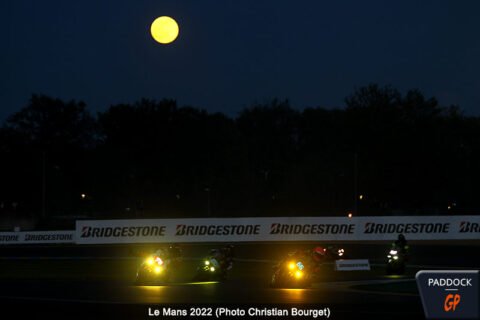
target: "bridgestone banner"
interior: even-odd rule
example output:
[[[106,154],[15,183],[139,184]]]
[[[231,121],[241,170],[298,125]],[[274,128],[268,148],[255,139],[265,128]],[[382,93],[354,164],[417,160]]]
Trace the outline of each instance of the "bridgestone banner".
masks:
[[[5,244],[50,244],[75,243],[75,231],[33,231],[29,232],[8,232],[0,233],[0,245]]]
[[[457,240],[480,239],[480,216],[404,216],[400,217],[289,217],[267,218],[230,218],[182,219],[104,220],[76,221],[76,242],[80,244],[173,242],[217,242],[268,241],[358,241],[395,240],[400,233],[405,235],[408,240]]]

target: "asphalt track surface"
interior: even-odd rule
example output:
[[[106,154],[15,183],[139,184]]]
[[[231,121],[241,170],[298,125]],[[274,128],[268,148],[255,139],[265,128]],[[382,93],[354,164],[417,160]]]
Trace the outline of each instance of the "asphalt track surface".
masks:
[[[326,263],[313,287],[306,289],[272,289],[268,285],[273,264],[289,251],[299,246],[290,244],[271,244],[259,245],[236,245],[237,260],[226,282],[193,282],[192,277],[201,259],[213,245],[183,245],[185,260],[173,281],[157,285],[139,286],[134,285],[135,270],[145,254],[154,248],[147,246],[116,246],[104,247],[88,246],[0,247],[0,299],[2,319],[34,319],[42,317],[49,319],[167,319],[189,318],[162,314],[164,308],[180,309],[190,313],[190,308],[212,308],[213,315],[204,319],[215,318],[215,311],[223,306],[233,311],[239,308],[248,312],[249,308],[287,309],[322,310],[329,308],[332,319],[424,319],[421,301],[413,282],[416,271],[432,269],[479,269],[478,246],[412,245],[411,267],[405,276],[385,276],[382,265],[388,245],[343,245],[350,258],[368,258],[373,265],[372,271],[339,272],[333,270],[333,266]],[[314,317],[290,317],[282,318],[301,319],[313,319]],[[379,285],[385,289],[379,290],[368,289]],[[160,312],[160,316],[148,316],[156,311]],[[404,285],[407,290],[397,290]],[[253,319],[257,317],[243,317]]]

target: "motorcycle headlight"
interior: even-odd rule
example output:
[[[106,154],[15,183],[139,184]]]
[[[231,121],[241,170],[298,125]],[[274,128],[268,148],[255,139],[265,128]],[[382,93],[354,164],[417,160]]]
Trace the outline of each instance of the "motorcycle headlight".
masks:
[[[296,267],[297,266],[299,270],[303,270],[304,268],[304,266],[302,262],[300,261],[296,263]]]
[[[157,264],[159,265],[163,265],[164,261],[159,257],[157,257],[159,256],[155,257],[155,259],[154,259]]]
[[[210,267],[210,271],[213,272],[215,271],[215,268],[214,267]]]
[[[396,255],[398,253],[397,250],[391,250],[390,253],[392,255]]]
[[[299,271],[296,271],[295,274],[295,278],[297,278],[298,279],[303,277],[303,272]]]
[[[393,256],[394,261],[395,260],[398,260],[398,256]]]
[[[288,268],[291,270],[295,269],[296,265],[294,262],[290,262],[288,265]]]
[[[163,270],[163,268],[159,266],[158,266],[154,268],[154,272],[157,273],[157,274],[162,272]]]
[[[155,262],[153,258],[151,257],[146,260],[146,264],[150,266],[154,265]]]
[[[205,262],[204,260],[205,265],[208,265],[206,266],[210,265],[210,261],[206,260]]]

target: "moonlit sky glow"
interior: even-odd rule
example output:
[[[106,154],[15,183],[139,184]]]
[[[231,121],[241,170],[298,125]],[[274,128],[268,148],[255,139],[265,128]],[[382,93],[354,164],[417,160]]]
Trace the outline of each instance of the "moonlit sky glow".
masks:
[[[367,1],[276,1],[158,0],[118,1],[9,0],[0,2],[0,25],[4,34],[0,54],[1,67],[0,86],[0,121],[25,106],[32,92],[68,100],[84,100],[92,113],[104,110],[112,104],[133,102],[143,97],[152,99],[173,98],[181,105],[190,105],[235,116],[242,108],[274,98],[288,98],[294,107],[344,107],[343,99],[356,88],[373,83],[392,86],[403,92],[418,87],[427,97],[436,96],[442,105],[458,104],[468,114],[480,115],[480,18],[480,1]],[[149,29],[153,19],[163,15],[174,17],[181,29],[181,36],[168,46],[159,45],[152,39]]]

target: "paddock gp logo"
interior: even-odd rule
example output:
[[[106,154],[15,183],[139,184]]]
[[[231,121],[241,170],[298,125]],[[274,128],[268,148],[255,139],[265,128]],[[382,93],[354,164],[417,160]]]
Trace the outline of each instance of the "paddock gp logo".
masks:
[[[479,284],[478,280],[479,270],[440,271],[419,271],[416,276],[417,284],[421,297],[426,319],[477,319],[479,316]]]
[[[141,237],[164,236],[165,234],[165,226],[141,226],[119,227],[101,227],[83,226],[82,231],[81,238],[99,238],[122,237]]]
[[[314,234],[354,234],[355,228],[355,224],[289,224],[271,223],[270,234],[275,235],[296,235],[301,234],[305,235]]]
[[[443,234],[449,233],[450,223],[382,223],[366,222],[364,230],[364,234],[401,234],[399,233],[408,234],[425,233],[429,234],[436,233],[445,233]]]
[[[240,235],[258,235],[260,232],[260,225],[195,225],[189,225],[181,224],[176,226],[176,231],[175,236],[217,236]]]
[[[462,221],[460,224],[459,232],[462,233],[480,233],[480,224],[478,223],[466,221]]]

